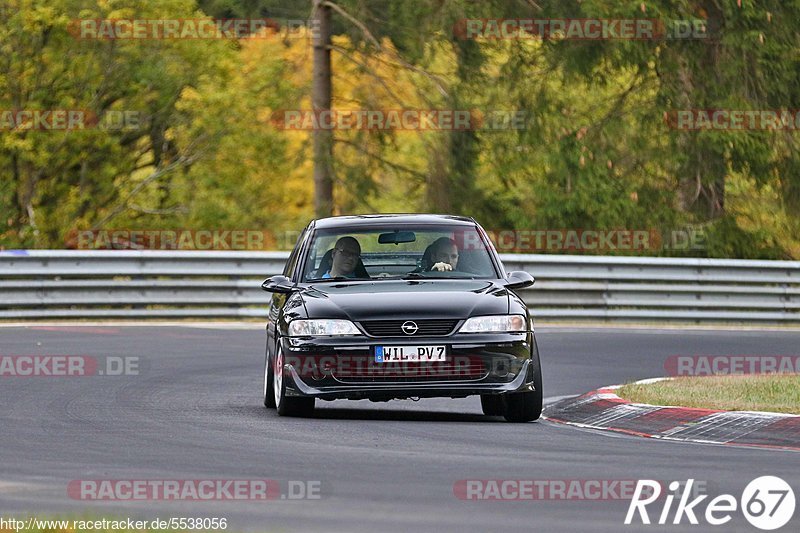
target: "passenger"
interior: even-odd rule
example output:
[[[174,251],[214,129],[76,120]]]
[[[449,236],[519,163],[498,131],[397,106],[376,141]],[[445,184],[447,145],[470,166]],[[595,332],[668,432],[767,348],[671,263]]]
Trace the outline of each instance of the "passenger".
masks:
[[[438,238],[431,246],[430,261],[430,267],[426,270],[435,271],[452,271],[457,269],[459,257],[459,252],[458,247],[455,241],[447,237]]]

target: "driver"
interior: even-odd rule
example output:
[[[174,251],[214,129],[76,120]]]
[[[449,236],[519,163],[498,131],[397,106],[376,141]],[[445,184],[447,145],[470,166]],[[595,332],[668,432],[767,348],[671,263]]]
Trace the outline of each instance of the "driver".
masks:
[[[337,240],[331,256],[332,262],[330,270],[323,274],[322,278],[348,277],[351,278],[356,277],[355,270],[358,265],[361,251],[360,245],[354,237],[346,236]]]
[[[447,237],[441,237],[432,244],[432,249],[430,259],[431,266],[426,270],[435,271],[451,271],[456,270],[459,258],[459,252],[458,247],[455,241]]]

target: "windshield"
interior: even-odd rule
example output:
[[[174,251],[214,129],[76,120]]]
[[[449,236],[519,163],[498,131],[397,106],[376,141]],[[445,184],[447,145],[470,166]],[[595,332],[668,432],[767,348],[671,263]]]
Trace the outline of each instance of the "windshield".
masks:
[[[312,238],[310,254],[306,262],[302,277],[306,281],[317,281],[349,279],[405,279],[424,278],[467,279],[499,277],[486,244],[474,226],[452,225],[421,226],[387,225],[378,227],[360,228],[355,231],[342,228],[316,230]]]

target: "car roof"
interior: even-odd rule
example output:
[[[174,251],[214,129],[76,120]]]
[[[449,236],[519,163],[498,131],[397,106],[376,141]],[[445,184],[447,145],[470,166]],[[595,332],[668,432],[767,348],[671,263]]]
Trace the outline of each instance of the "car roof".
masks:
[[[387,224],[397,224],[401,225],[410,224],[440,224],[473,226],[477,223],[470,217],[450,215],[432,214],[370,214],[368,215],[362,215],[340,216],[318,219],[314,221],[316,229],[322,229],[344,227],[350,228],[355,227],[366,227]]]

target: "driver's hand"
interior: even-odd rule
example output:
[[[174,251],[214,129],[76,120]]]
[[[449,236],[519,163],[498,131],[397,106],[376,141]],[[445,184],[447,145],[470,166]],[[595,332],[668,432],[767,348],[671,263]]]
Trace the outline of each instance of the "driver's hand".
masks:
[[[436,262],[431,268],[431,270],[440,271],[452,271],[452,267],[449,263],[443,262]]]

